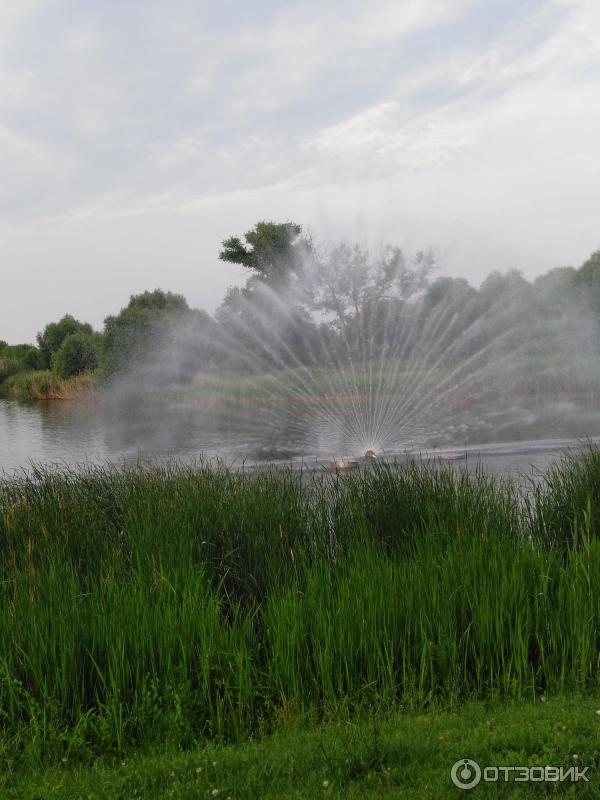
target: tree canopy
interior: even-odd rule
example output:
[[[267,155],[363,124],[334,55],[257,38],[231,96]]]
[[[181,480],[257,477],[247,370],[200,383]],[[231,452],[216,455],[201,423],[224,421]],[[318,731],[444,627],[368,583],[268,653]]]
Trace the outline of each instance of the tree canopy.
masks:
[[[97,368],[99,361],[100,343],[96,334],[90,334],[83,331],[78,331],[67,336],[53,356],[52,363],[53,370],[59,378],[68,378]]]
[[[68,313],[57,322],[50,323],[36,336],[40,354],[41,367],[48,369],[51,366],[53,357],[60,347],[67,336],[75,333],[82,332],[91,335],[93,332],[92,326],[88,323],[81,322]]]
[[[293,222],[278,223],[262,221],[244,234],[245,243],[237,235],[224,240],[218,257],[224,261],[241,265],[249,269],[262,280],[277,284],[284,282],[300,267],[306,244],[300,237],[303,227]]]
[[[600,311],[600,250],[596,250],[577,271],[574,277],[574,283],[585,295],[596,312]]]
[[[437,265],[433,251],[421,251],[411,256],[391,244],[372,250],[361,244],[343,242],[319,248],[296,222],[260,221],[241,237],[233,236],[223,241],[218,258],[247,269],[246,285],[230,288],[214,317],[190,307],[183,295],[158,289],[136,293],[118,313],[106,317],[102,334],[94,333],[91,325],[67,314],[37,334],[37,346],[0,344],[0,384],[19,372],[52,368],[62,378],[98,368],[106,378],[133,371],[161,382],[191,380],[205,365],[264,369],[338,363],[343,357],[366,361],[375,352],[413,354],[420,348],[442,348],[452,341],[452,358],[469,356],[496,337],[497,345],[516,352],[515,341],[519,341],[519,353],[541,351],[554,336],[556,349],[598,347],[600,324],[600,249],[595,252],[579,267],[557,267],[530,282],[518,271],[492,272],[476,290],[460,277],[431,279]]]
[[[129,304],[116,315],[106,317],[104,327],[102,364],[104,376],[110,378],[125,371],[144,368],[150,370],[154,355],[161,349],[170,347],[170,340],[175,330],[181,330],[184,324],[198,326],[198,319],[204,320],[207,316],[204,312],[192,311],[183,295],[170,293],[158,289],[131,296]],[[165,363],[156,366],[155,375],[162,369],[168,374],[172,375]]]

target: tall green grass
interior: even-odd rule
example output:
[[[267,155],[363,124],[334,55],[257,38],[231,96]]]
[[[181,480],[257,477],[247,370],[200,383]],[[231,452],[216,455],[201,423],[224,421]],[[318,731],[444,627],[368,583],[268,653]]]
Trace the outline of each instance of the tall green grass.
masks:
[[[599,451],[590,450],[582,460],[565,460],[540,479],[525,498],[510,481],[473,473],[413,465],[378,465],[363,472],[336,476],[287,470],[245,473],[207,466],[85,467],[77,470],[39,469],[0,481],[0,754],[7,758],[49,760],[167,741],[185,748],[202,739],[237,740],[271,727],[282,715],[307,712],[323,714],[370,705],[422,706],[432,702],[504,696],[534,698],[542,692],[599,689],[600,603]]]
[[[569,455],[549,466],[545,473],[536,480],[531,480],[530,491],[527,496],[528,502],[529,523],[535,536],[548,543],[559,546],[576,543],[590,531],[596,532],[600,530],[600,457],[597,449],[591,447],[581,456]]]

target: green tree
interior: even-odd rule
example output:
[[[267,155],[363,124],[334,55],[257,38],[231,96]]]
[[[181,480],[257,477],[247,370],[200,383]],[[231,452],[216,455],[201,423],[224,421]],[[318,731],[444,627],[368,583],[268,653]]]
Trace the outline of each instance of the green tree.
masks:
[[[89,371],[94,371],[98,367],[100,344],[98,335],[78,331],[67,336],[52,357],[52,369],[59,378],[68,378]]]
[[[49,323],[42,332],[37,335],[37,339],[40,355],[40,368],[50,368],[52,364],[52,359],[54,355],[58,350],[67,336],[75,333],[82,332],[89,335],[93,333],[92,325],[81,322],[68,313],[57,322]]]
[[[344,327],[350,320],[358,321],[378,304],[389,302],[403,302],[426,287],[429,276],[435,267],[435,257],[432,251],[420,251],[410,260],[406,258],[402,250],[396,246],[386,245],[374,254],[361,245],[342,243],[331,248],[327,254],[316,259],[310,278],[306,282],[310,290],[310,303],[317,309],[334,316],[338,326]]]
[[[42,364],[40,351],[34,346],[29,344],[7,345],[9,344],[1,340],[0,345],[0,382],[4,381],[7,377],[26,370],[34,370],[42,368]]]
[[[311,240],[302,235],[302,227],[294,222],[279,223],[260,221],[242,238],[232,237],[224,241],[219,256],[220,260],[245,266],[251,273],[244,287],[231,287],[217,313],[217,321],[223,332],[223,342],[233,339],[235,345],[223,347],[223,357],[226,363],[243,365],[253,358],[264,366],[284,363],[285,358],[295,363],[304,363],[312,358],[316,329],[302,305],[305,298],[305,280],[308,268],[314,257]]]
[[[160,289],[152,291],[145,291],[137,295],[132,295],[126,309],[130,310],[135,309],[144,309],[152,312],[171,313],[187,312],[189,308],[187,301],[183,295],[167,292]]]
[[[159,347],[163,346],[176,323],[181,323],[190,312],[186,299],[180,295],[158,289],[152,292],[148,291],[131,297],[128,305],[116,315],[106,317],[104,326],[102,372],[107,378],[139,366],[150,359]]]
[[[292,274],[301,269],[303,259],[308,251],[308,241],[301,238],[302,226],[292,222],[279,223],[260,221],[249,231],[244,234],[244,241],[234,236],[223,241],[219,257],[223,261],[242,265],[252,271],[257,278],[276,286],[286,283]]]
[[[575,285],[587,299],[591,306],[596,312],[600,312],[600,250],[596,250],[575,273],[574,280]]]
[[[400,248],[388,244],[373,252],[359,244],[340,243],[321,253],[317,253],[307,269],[301,283],[304,294],[303,306],[314,320],[324,319],[337,337],[345,352],[357,358],[368,359],[382,346],[393,346],[397,336],[402,335],[403,324],[413,312],[406,302],[426,289],[429,276],[436,265],[433,251],[421,251],[408,259]]]

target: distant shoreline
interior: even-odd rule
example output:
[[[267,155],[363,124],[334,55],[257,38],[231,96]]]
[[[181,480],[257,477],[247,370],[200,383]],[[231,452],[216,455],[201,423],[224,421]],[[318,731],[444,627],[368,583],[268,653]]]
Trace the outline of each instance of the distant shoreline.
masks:
[[[0,385],[0,398],[28,402],[58,400],[78,401],[85,400],[97,400],[100,396],[97,387],[96,375],[92,373],[85,373],[64,379],[56,377],[51,371],[36,371],[20,372],[10,377]]]

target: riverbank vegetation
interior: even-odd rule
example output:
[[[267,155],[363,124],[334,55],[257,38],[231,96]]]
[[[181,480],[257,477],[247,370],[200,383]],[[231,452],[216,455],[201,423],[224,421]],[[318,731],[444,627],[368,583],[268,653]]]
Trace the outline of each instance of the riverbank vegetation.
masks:
[[[60,378],[50,370],[21,371],[8,378],[1,387],[2,392],[1,396],[23,402],[54,400],[75,400],[92,399],[96,388],[96,374],[89,372],[82,373],[66,378]]]
[[[36,345],[10,345],[0,340],[0,395],[21,399],[80,396],[67,387],[58,391],[48,372],[58,381],[93,374],[99,387],[127,382],[146,394],[171,386],[194,388],[215,370],[245,377],[252,374],[279,380],[280,375],[304,371],[337,373],[335,388],[353,393],[352,381],[341,373],[357,369],[390,371],[389,362],[401,362],[406,373],[412,364],[420,365],[410,378],[447,370],[445,379],[464,394],[478,394],[471,378],[482,379],[481,365],[490,362],[500,387],[511,384],[518,402],[553,394],[563,402],[573,398],[596,404],[600,395],[597,364],[600,357],[600,250],[579,267],[555,268],[531,282],[517,272],[493,273],[476,289],[463,280],[436,276],[437,263],[433,252],[420,252],[410,256],[390,245],[371,252],[361,245],[342,244],[321,249],[294,224],[260,222],[242,238],[232,237],[223,243],[220,259],[247,267],[249,277],[244,287],[231,289],[213,316],[189,306],[184,296],[158,290],[135,294],[118,313],[106,317],[102,332],[68,314],[39,332]],[[480,383],[490,384],[490,373]]]
[[[522,492],[506,479],[416,464],[382,465],[346,475],[292,471],[231,471],[206,464],[191,466],[141,464],[127,469],[90,466],[75,470],[41,468],[0,482],[0,679],[1,749],[3,761],[16,773],[27,765],[85,764],[162,746],[192,750],[205,743],[235,743],[277,732],[282,721],[354,718],[375,709],[418,712],[475,701],[517,700],[529,703],[570,693],[583,696],[600,691],[600,452],[591,449],[580,459],[566,458]]]

